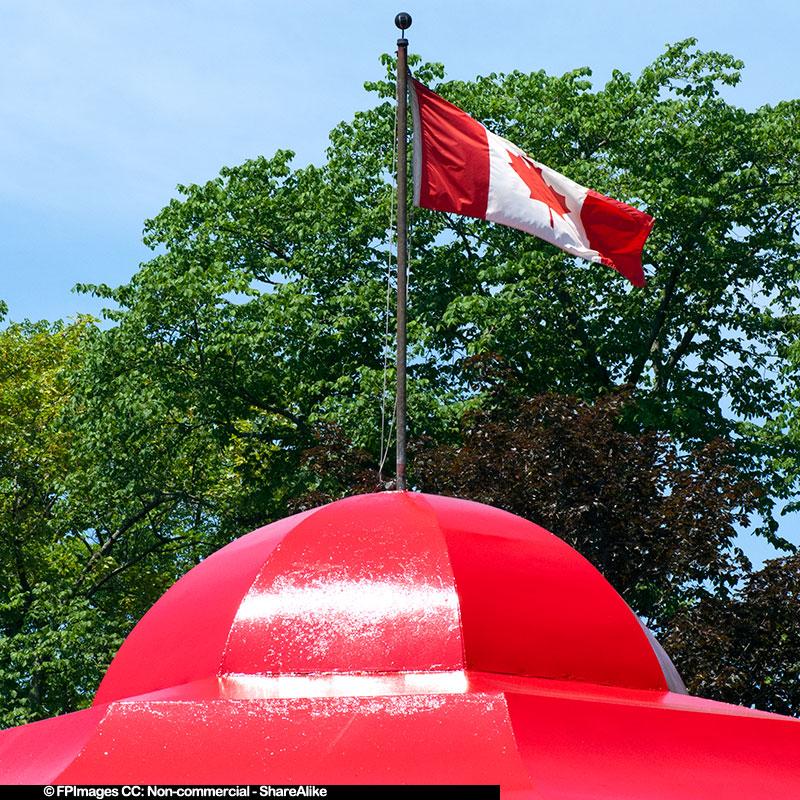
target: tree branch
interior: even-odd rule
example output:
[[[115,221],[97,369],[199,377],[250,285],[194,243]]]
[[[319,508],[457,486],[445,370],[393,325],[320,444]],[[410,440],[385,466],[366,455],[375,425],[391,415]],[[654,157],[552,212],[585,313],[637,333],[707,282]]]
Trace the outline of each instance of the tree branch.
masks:
[[[671,353],[658,377],[656,384],[656,391],[661,392],[666,386],[676,365],[679,361],[686,353],[698,331],[697,326],[693,324],[687,328],[678,344]]]
[[[680,263],[674,263],[666,282],[660,303],[652,322],[645,345],[633,362],[626,378],[625,383],[634,387],[638,384],[648,360],[652,358],[658,349],[658,341],[674,296],[681,267]]]
[[[113,545],[117,541],[132,527],[145,518],[152,511],[171,499],[161,494],[144,505],[142,509],[126,518],[108,537],[102,546],[95,550],[87,562],[75,585],[76,590],[81,586],[98,560],[109,553]]]
[[[141,562],[154,552],[160,549],[165,548],[170,544],[176,542],[185,542],[186,537],[172,537],[167,540],[159,540],[151,546],[134,558],[118,566],[105,575],[90,587],[85,593],[86,598],[92,597],[96,592],[117,575],[123,572]]]

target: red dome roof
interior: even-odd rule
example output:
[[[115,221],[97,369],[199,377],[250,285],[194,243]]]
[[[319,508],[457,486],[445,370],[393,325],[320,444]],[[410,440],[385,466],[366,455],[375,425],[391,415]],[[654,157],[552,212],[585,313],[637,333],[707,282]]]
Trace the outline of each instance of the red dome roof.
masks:
[[[680,800],[726,796],[762,800],[800,795],[797,765],[800,721],[669,692],[656,653],[638,619],[594,568],[555,536],[513,515],[471,502],[407,493],[356,496],[276,523],[242,537],[192,570],[160,599],[125,641],[98,691],[93,708],[0,732],[0,783],[314,784],[395,783],[500,784],[503,797]]]
[[[103,703],[213,676],[453,672],[467,670],[586,682],[637,689],[666,690],[667,683],[649,639],[634,614],[607,582],[584,558],[548,531],[509,513],[469,501],[410,493],[383,493],[353,497],[283,520],[250,533],[209,557],[185,576],[158,601],[129,636],[110,667],[94,702]]]

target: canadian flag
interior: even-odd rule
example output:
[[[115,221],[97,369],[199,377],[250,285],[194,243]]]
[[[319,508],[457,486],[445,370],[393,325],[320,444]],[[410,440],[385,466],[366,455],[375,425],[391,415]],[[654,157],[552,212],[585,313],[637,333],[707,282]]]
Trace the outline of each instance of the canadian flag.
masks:
[[[647,213],[586,188],[531,158],[511,142],[488,131],[482,124],[417,81],[410,81],[414,129],[414,201],[417,206],[481,218],[525,231],[549,242],[570,254],[613,267],[636,286],[646,285],[641,260],[643,247],[654,221]]]

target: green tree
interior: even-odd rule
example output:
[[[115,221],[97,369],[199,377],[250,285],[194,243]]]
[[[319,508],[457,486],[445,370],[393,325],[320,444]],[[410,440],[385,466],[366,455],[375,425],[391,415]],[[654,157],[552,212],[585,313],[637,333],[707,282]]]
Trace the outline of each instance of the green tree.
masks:
[[[481,397],[487,385],[467,378],[465,359],[484,353],[503,359],[524,396],[553,390],[589,399],[623,384],[634,388],[639,424],[668,431],[684,443],[736,438],[740,462],[765,484],[761,508],[768,519],[777,493],[793,491],[764,465],[782,454],[786,441],[762,436],[763,421],[779,412],[789,392],[782,343],[794,324],[797,300],[798,130],[800,103],[793,101],[748,112],[724,100],[720,90],[738,83],[741,64],[729,55],[698,52],[691,39],[671,47],[637,78],[616,71],[603,89],[592,89],[587,68],[556,77],[541,72],[486,76],[473,82],[438,82],[437,90],[571,178],[648,209],[658,219],[647,249],[648,288],[634,291],[613,272],[573,259],[534,238],[477,220],[415,210],[412,240],[411,343],[412,357],[411,435],[452,436],[463,407]],[[249,438],[272,442],[271,459],[280,459],[308,440],[307,422],[337,420],[356,444],[377,451],[387,229],[390,217],[393,109],[391,80],[368,84],[384,101],[333,130],[326,164],[292,170],[288,151],[228,169],[207,184],[179,187],[182,195],[147,224],[146,241],[161,253],[122,288],[92,287],[121,307],[113,316],[118,325],[106,343],[118,365],[136,363],[172,396],[193,397],[198,426],[253,425]],[[439,65],[416,66],[421,79],[435,84],[444,72]]]
[[[683,552],[669,578],[670,591],[658,588],[656,617],[679,602],[683,588],[711,579],[724,596],[742,573],[730,545],[734,521],[763,518],[760,532],[785,547],[773,516],[775,505],[798,488],[785,462],[792,442],[769,422],[791,399],[792,377],[786,339],[796,324],[799,191],[798,101],[746,112],[721,95],[739,82],[741,64],[729,55],[699,52],[691,39],[670,47],[636,78],[616,71],[603,88],[592,87],[588,68],[557,76],[535,73],[485,76],[472,82],[444,82],[441,65],[414,65],[419,77],[491,127],[572,178],[647,209],[658,220],[646,251],[647,289],[632,289],[612,271],[576,260],[517,231],[451,215],[414,211],[411,241],[411,438],[455,446],[464,412],[498,402],[492,370],[470,369],[475,360],[502,365],[506,413],[521,399],[555,392],[587,403],[625,388],[624,431],[669,437],[672,463],[699,478],[701,465],[726,473],[729,486],[747,486],[747,501],[736,514],[731,504],[711,505],[723,517],[701,568]],[[319,427],[335,425],[343,439],[378,463],[385,317],[386,242],[391,213],[393,82],[389,79],[368,84],[381,102],[333,130],[326,163],[294,170],[289,151],[224,169],[207,184],[189,186],[146,226],[146,240],[158,254],[125,287],[90,287],[116,304],[113,328],[94,342],[95,354],[76,389],[88,426],[125,477],[136,476],[133,511],[148,497],[194,513],[205,541],[218,543],[292,507],[315,491],[322,497],[353,490],[353,484],[321,474],[307,453],[320,453]],[[582,534],[580,546],[602,566],[609,550],[598,525]],[[629,574],[623,586],[650,586],[644,558],[637,559],[642,574]],[[194,465],[199,484],[186,488],[179,453]],[[647,529],[666,535],[663,520]],[[669,485],[666,455],[659,464]],[[137,443],[122,457],[129,436]]]
[[[550,397],[558,414],[605,420],[597,435],[635,448],[655,507],[639,538],[622,516],[630,502],[600,516],[637,554],[628,573],[599,521],[569,529],[566,509],[586,476],[600,482],[599,496],[621,496],[594,457],[577,466],[561,461],[550,485],[530,483],[524,513],[569,535],[655,620],[702,606],[706,580],[723,601],[746,570],[730,542],[734,523],[759,512],[762,533],[781,545],[773,509],[798,491],[791,418],[795,370],[789,344],[796,328],[800,141],[800,101],[745,111],[723,97],[738,81],[741,64],[729,55],[699,52],[691,39],[669,48],[637,77],[615,72],[604,87],[593,88],[587,68],[556,76],[517,73],[446,83],[442,66],[414,64],[418,77],[550,166],[589,186],[647,209],[658,220],[646,251],[647,289],[633,290],[611,270],[577,261],[531,237],[484,222],[422,211],[412,213],[410,318],[410,425],[412,440],[430,443],[418,473],[420,485],[438,481],[431,453],[464,446],[475,425],[520,419],[536,428],[531,398]],[[108,329],[86,328],[61,380],[66,392],[48,436],[70,441],[54,492],[57,524],[37,505],[53,560],[74,559],[74,569],[44,585],[50,598],[73,597],[76,619],[52,625],[49,636],[80,629],[80,613],[103,614],[93,653],[104,653],[159,592],[209,550],[304,503],[377,485],[386,338],[386,278],[392,190],[393,82],[388,78],[370,83],[379,103],[333,130],[325,163],[294,169],[288,150],[226,169],[206,184],[186,186],[144,229],[154,255],[127,285],[83,287],[110,301]],[[685,500],[705,470],[713,476],[708,492],[744,491],[740,498],[721,498],[698,515],[715,533],[704,548],[699,522],[689,536],[672,540],[662,518],[686,474]],[[31,701],[9,701],[19,719],[70,709],[86,700],[86,691],[46,705],[29,689],[22,666],[11,683]],[[660,547],[673,572],[655,581],[646,548]],[[47,609],[25,617],[41,643],[47,629]],[[614,407],[622,418],[612,423],[600,410]],[[34,641],[10,652],[34,653]]]
[[[132,434],[142,399],[118,397],[103,422],[108,425],[116,412],[127,425],[128,440],[118,442],[119,455],[98,453],[108,442],[95,438],[94,430],[79,423],[90,410],[75,394],[75,379],[89,368],[94,341],[103,335],[88,318],[69,325],[40,323],[11,324],[0,333],[0,528],[4,532],[0,542],[0,691],[5,700],[0,715],[0,725],[11,725],[87,706],[109,661],[131,627],[166,588],[211,547],[191,516],[193,496],[182,505],[171,493],[192,486],[191,468],[165,435],[147,453],[152,457],[160,451],[169,454],[151,468],[162,469],[168,459],[172,472],[183,474],[185,486],[165,484],[158,496],[137,493],[136,473],[115,469],[116,461],[125,462],[126,448],[137,447]]]
[[[65,531],[61,515],[73,439],[59,423],[69,395],[64,369],[86,338],[88,322],[79,322],[70,326],[39,324],[11,325],[0,333],[0,531],[0,586],[0,692],[4,698],[0,724],[9,725],[83,705],[91,696],[105,664],[120,642],[120,631],[129,625],[109,608],[100,613],[89,597],[73,590],[82,571],[83,543]]]

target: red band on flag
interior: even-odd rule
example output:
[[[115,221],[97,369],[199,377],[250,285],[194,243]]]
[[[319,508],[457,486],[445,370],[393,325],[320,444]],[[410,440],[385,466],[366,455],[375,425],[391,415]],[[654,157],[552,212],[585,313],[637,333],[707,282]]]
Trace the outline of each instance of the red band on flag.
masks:
[[[617,270],[637,287],[646,286],[642,265],[642,249],[655,220],[648,214],[590,189],[587,193],[581,212],[581,221],[588,237],[590,247],[600,254],[602,263]]]
[[[420,180],[415,182],[419,193],[415,200],[418,205],[430,209],[457,213],[463,215],[485,218],[488,198],[490,171],[489,152],[486,128],[463,111],[439,96],[412,78],[412,99],[421,149],[414,168],[421,170]]]

